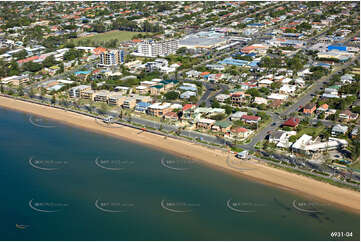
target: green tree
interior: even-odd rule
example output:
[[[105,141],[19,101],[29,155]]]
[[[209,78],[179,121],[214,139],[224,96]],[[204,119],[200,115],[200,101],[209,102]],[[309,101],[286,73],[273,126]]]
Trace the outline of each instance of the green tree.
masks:
[[[213,101],[211,106],[213,107],[211,108],[220,108],[220,105],[218,101],[216,100]]]
[[[35,63],[31,61],[23,64],[23,68],[25,71],[36,72],[42,69],[42,65],[39,63]]]
[[[164,97],[167,99],[165,100],[175,100],[179,98],[179,93],[174,91],[170,91],[165,94],[164,93]]]
[[[246,89],[246,93],[251,95],[253,97],[260,97],[261,95],[261,93],[255,88],[251,88],[247,90]]]
[[[22,85],[19,85],[18,89],[17,90],[18,95],[20,96],[24,96],[24,91]]]
[[[56,103],[56,99],[55,95],[52,95],[51,104],[55,104]]]
[[[294,135],[289,137],[289,142],[292,142],[293,143],[297,141],[297,136]]]
[[[100,110],[98,110],[102,113],[100,114],[106,114],[107,113],[109,108],[107,104],[105,103],[101,103]]]
[[[57,64],[57,63],[53,55],[49,55],[51,56],[46,57],[43,62],[43,66],[46,67],[50,67]]]

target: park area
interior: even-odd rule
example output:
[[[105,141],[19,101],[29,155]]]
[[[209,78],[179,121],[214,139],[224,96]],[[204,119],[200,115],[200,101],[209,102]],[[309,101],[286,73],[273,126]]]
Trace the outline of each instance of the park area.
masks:
[[[90,44],[95,43],[99,43],[97,44],[103,43],[114,40],[121,41],[131,40],[133,36],[134,36],[140,33],[137,32],[121,31],[114,30],[116,31],[111,31],[103,33],[86,36],[85,37],[81,37],[71,40],[76,45],[80,43],[88,43]]]

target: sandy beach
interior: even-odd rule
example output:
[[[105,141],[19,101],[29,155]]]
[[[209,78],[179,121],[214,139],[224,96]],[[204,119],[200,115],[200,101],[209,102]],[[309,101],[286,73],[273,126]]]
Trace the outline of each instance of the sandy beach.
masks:
[[[95,132],[112,136],[154,147],[155,148],[171,152],[221,170],[220,172],[228,172],[233,175],[254,179],[257,181],[282,188],[305,196],[311,199],[319,200],[339,206],[356,213],[360,213],[360,193],[356,191],[341,188],[309,178],[254,162],[250,161],[243,161],[239,166],[240,160],[231,155],[230,162],[238,163],[237,166],[231,166],[227,164],[227,152],[209,148],[181,140],[170,138],[165,139],[164,137],[146,132],[139,132],[139,130],[127,127],[115,128],[110,128],[96,123],[94,118],[89,117],[71,112],[44,106],[3,97],[0,97],[0,106],[11,109],[24,112],[38,115]],[[241,172],[238,168],[245,169]]]

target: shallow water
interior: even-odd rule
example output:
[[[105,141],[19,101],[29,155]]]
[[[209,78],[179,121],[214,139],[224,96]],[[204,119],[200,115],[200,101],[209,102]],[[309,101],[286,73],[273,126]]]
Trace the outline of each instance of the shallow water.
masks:
[[[0,183],[2,188],[0,233],[0,240],[329,240],[359,240],[359,215],[347,212],[326,203],[316,202],[280,189],[255,182],[192,162],[168,153],[118,139],[93,133],[34,116],[0,108]],[[344,232],[336,237],[331,237],[331,232]]]

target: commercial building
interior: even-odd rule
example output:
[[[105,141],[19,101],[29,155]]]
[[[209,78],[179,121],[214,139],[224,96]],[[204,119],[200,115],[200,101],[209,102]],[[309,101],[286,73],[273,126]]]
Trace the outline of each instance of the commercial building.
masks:
[[[164,57],[175,53],[179,47],[179,41],[177,40],[173,40],[161,41],[157,42],[149,40],[150,41],[145,41],[139,44],[138,47],[138,52],[136,53],[132,53],[135,55],[149,57],[156,57],[160,56]]]
[[[185,47],[191,49],[203,48],[207,49],[214,48],[224,45],[227,43],[227,38],[226,38],[224,33],[220,33],[213,31],[205,32],[207,31],[203,31],[197,33],[185,36],[184,38],[179,41],[179,47]]]

